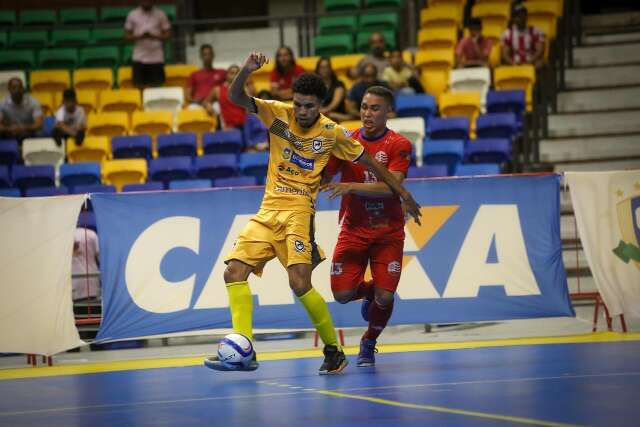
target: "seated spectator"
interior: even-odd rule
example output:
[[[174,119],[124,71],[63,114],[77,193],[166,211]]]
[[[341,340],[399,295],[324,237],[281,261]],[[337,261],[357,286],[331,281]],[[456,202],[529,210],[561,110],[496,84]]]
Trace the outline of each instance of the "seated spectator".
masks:
[[[389,66],[386,67],[383,74],[383,80],[386,81],[392,90],[407,93],[424,93],[424,90],[418,79],[414,70],[408,65],[404,61],[402,53],[400,50],[395,50],[390,53],[389,58]]]
[[[383,74],[384,70],[389,64],[388,59],[385,55],[386,42],[383,33],[375,32],[370,35],[369,41],[370,53],[359,61],[355,68],[349,70],[348,75],[353,81],[363,76],[364,68],[367,64],[371,64],[375,65],[378,72],[377,80],[383,80]]]
[[[62,146],[62,141],[70,137],[75,138],[76,145],[81,145],[84,138],[86,126],[86,116],[83,108],[78,106],[75,90],[68,89],[63,92],[63,105],[55,112],[55,123],[52,135],[58,146]]]
[[[530,64],[538,68],[543,65],[544,57],[544,34],[537,28],[531,26],[527,26],[527,17],[528,13],[526,8],[523,4],[519,4],[514,7],[512,14],[512,23],[504,32],[501,38],[502,50],[502,62],[506,65],[515,65]]]
[[[226,81],[221,85],[214,87],[210,96],[211,100],[219,102],[220,112],[223,124],[223,129],[228,129],[235,128],[242,129],[247,117],[247,113],[245,109],[231,102],[228,96],[228,90],[230,85],[240,70],[239,65],[231,65],[226,72]],[[249,96],[254,96],[254,87],[251,80],[247,80],[247,84],[244,89]]]
[[[72,261],[72,275],[83,275],[99,273],[99,251],[98,236],[93,230],[86,228],[76,228],[74,236],[74,241]],[[100,296],[100,281],[98,277],[78,277],[72,279],[72,297],[74,301],[89,298],[96,298]]]
[[[274,70],[272,71],[270,79],[271,83],[271,94],[274,99],[284,101],[291,100],[293,96],[292,86],[297,77],[305,72],[303,68],[295,62],[295,58],[293,52],[290,47],[284,46],[277,50]]]
[[[0,105],[0,136],[4,139],[16,139],[21,144],[23,139],[36,136],[36,133],[42,129],[43,121],[43,115],[41,106],[37,100],[28,94],[24,94],[24,88],[22,80],[14,77],[7,82],[9,95],[3,99]]]
[[[348,120],[350,116],[346,112],[345,102],[346,94],[346,89],[344,83],[338,79],[331,65],[330,58],[323,57],[318,60],[315,71],[321,78],[327,89],[327,96],[323,101],[320,109],[320,113],[336,121]]]
[[[212,45],[205,44],[200,47],[200,57],[202,61],[202,69],[194,72],[190,75],[185,92],[185,100],[187,105],[197,105],[202,107],[211,115],[215,114],[214,108],[210,96],[214,88],[218,87],[224,83],[227,74],[226,70],[214,68],[213,65],[215,54]]]
[[[469,23],[469,35],[460,40],[456,48],[456,63],[458,68],[469,67],[489,67],[489,59],[492,46],[492,41],[482,35],[482,21],[478,18],[472,18]]]
[[[378,79],[378,71],[376,67],[373,63],[365,65],[362,77],[358,82],[353,85],[348,94],[346,102],[347,110],[350,119],[360,119],[360,106],[366,90],[367,89],[372,86],[381,86],[389,88],[387,83]]]

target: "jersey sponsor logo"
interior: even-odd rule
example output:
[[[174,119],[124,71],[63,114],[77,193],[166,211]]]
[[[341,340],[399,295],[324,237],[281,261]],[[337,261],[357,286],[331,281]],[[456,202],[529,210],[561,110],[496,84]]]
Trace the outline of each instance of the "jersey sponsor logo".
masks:
[[[365,209],[369,211],[375,211],[384,209],[384,203],[382,202],[372,202],[368,201],[366,202],[365,203]]]
[[[305,251],[305,247],[304,243],[300,240],[295,240],[294,243],[295,250],[298,252],[303,252]]]
[[[324,152],[323,151],[323,140],[318,138],[312,140],[312,148],[313,152],[318,153]]]
[[[292,150],[288,147],[284,149],[282,155],[283,159],[288,160],[290,159],[292,154]]]
[[[339,262],[337,263],[332,263],[331,266],[330,275],[333,276],[337,276],[342,274],[343,270],[343,263]]]
[[[388,158],[387,154],[383,151],[377,151],[374,157],[377,161],[382,164],[385,165],[388,163]]]
[[[275,191],[279,192],[284,193],[303,196],[310,196],[309,192],[307,190],[303,189],[299,189],[286,186],[278,185],[276,183],[275,187]]]
[[[298,166],[303,169],[306,170],[312,171],[314,168],[314,159],[309,159],[301,156],[293,152],[290,161]]]
[[[388,264],[388,272],[392,274],[400,274],[401,270],[401,263],[397,261],[393,261]]]

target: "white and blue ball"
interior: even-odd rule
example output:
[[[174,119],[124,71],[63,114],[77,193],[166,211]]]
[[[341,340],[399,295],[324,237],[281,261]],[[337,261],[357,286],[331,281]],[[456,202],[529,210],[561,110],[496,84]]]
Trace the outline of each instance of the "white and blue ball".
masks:
[[[218,348],[218,357],[220,362],[229,367],[247,367],[250,363],[253,357],[254,350],[251,341],[245,336],[241,334],[233,333],[225,336],[220,342]]]

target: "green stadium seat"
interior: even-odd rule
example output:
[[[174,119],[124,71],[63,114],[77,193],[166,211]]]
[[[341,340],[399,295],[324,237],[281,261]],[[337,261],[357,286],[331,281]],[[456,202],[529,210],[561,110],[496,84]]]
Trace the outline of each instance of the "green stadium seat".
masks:
[[[176,20],[177,16],[177,10],[176,5],[172,4],[158,4],[160,5],[156,5],[156,7],[164,11],[170,21],[173,22]]]
[[[42,30],[38,31],[13,31],[9,33],[9,47],[13,48],[28,47],[39,47],[37,48],[45,47],[48,43],[48,36],[47,31]]]
[[[328,56],[348,54],[353,52],[354,45],[353,42],[353,38],[351,34],[332,34],[328,35],[319,35],[314,38],[315,55],[322,56]]]
[[[91,39],[90,36],[90,31],[87,29],[72,29],[68,30],[56,30],[52,31],[51,35],[51,39],[52,45],[56,47],[71,46],[83,46],[89,44]]]
[[[369,39],[371,35],[374,31],[361,31],[356,34],[356,45],[355,47],[357,52],[368,53],[370,49],[369,46]],[[381,31],[381,32],[385,39],[386,50],[394,50],[396,47],[396,43],[395,32],[390,30],[385,31]]]
[[[61,24],[94,24],[97,20],[97,10],[94,8],[70,8],[68,9],[61,9],[59,12],[59,20]]]
[[[72,69],[76,67],[78,63],[78,51],[74,48],[56,48],[52,49],[44,49],[39,52],[39,67],[45,69]]]
[[[124,23],[126,19],[128,14],[132,9],[131,7],[103,7],[101,10],[101,22],[120,22]]]
[[[318,19],[318,29],[320,34],[355,33],[358,27],[357,16],[339,16],[335,17],[324,17]]]
[[[359,9],[361,5],[361,0],[324,0],[325,10],[328,11],[347,11],[351,10],[354,11]]]
[[[80,50],[80,55],[79,62],[80,66],[90,68],[100,67],[107,68],[114,68],[118,66],[120,62],[120,56],[118,47],[114,46],[101,46],[99,47],[87,47]]]
[[[372,31],[395,30],[398,26],[398,13],[377,13],[375,14],[362,15],[360,18],[360,31]]]
[[[20,12],[20,23],[23,25],[54,25],[56,22],[56,11],[49,9],[35,9],[33,10],[24,10]]]
[[[10,10],[0,10],[0,26],[5,26],[9,27],[14,26],[17,24],[17,16],[16,11]]]
[[[126,65],[131,65],[134,46],[132,44],[128,44],[123,47],[122,51],[121,64]]]
[[[384,8],[397,7],[401,7],[403,2],[402,0],[365,0],[365,4],[367,8]]]
[[[1,48],[5,48],[8,44],[8,40],[7,33],[3,31],[1,32],[0,33],[0,46]]]
[[[124,27],[119,27],[117,28],[96,28],[93,30],[92,39],[94,43],[99,44],[110,44],[112,45],[122,43],[124,42]]]
[[[35,54],[33,50],[4,50],[0,52],[0,69],[7,70],[22,70],[35,68],[36,62]]]

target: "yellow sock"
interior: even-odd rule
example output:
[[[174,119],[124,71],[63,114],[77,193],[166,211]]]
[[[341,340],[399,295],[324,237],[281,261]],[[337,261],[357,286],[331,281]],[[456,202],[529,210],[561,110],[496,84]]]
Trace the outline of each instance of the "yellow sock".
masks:
[[[340,349],[337,338],[336,333],[328,307],[322,296],[317,292],[315,288],[313,288],[298,299],[303,304],[309,315],[324,344],[333,345],[337,346]]]
[[[227,283],[226,286],[229,298],[229,304],[232,317],[232,325],[235,332],[242,334],[252,340],[252,312],[253,304],[251,291],[247,281],[237,282]]]

